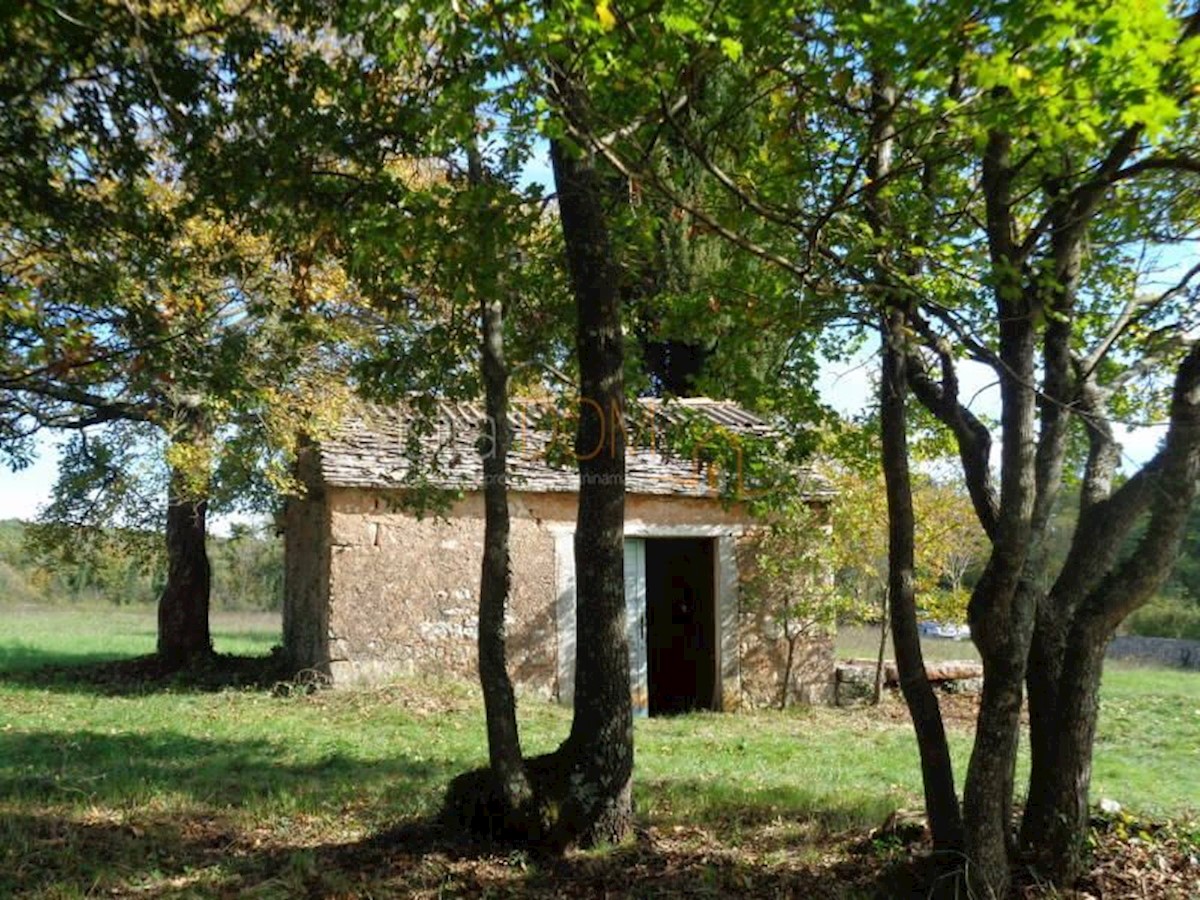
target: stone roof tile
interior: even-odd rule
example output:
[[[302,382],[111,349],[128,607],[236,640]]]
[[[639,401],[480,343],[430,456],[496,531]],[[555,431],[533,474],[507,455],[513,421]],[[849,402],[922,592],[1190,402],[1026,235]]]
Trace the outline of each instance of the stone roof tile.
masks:
[[[319,443],[318,454],[323,482],[334,487],[399,488],[413,485],[415,476],[434,487],[467,490],[479,490],[484,476],[478,443],[484,418],[481,404],[441,401],[428,419],[419,418],[411,407],[364,404],[347,416],[333,436]],[[734,435],[768,439],[779,433],[764,419],[732,402],[697,397],[667,402],[651,398],[637,401],[642,414],[628,429],[637,437],[626,445],[626,488],[628,493],[717,498],[723,475],[695,459],[672,455],[658,437],[667,429],[699,421]],[[510,406],[510,426],[513,437],[509,458],[509,484],[512,489],[533,492],[577,492],[580,477],[571,460],[574,424],[565,412],[543,402],[515,401]],[[806,466],[796,471],[803,492],[814,500],[833,496],[829,483]],[[420,460],[420,472],[413,472],[412,459]],[[724,477],[736,479],[742,474],[729,471]]]

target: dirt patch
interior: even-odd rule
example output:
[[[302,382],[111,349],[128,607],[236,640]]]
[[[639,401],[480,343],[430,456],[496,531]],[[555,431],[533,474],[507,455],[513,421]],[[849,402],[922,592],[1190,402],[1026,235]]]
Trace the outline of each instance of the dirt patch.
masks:
[[[955,693],[939,691],[937,697],[943,719],[948,727],[968,729],[974,729],[979,708],[979,695],[970,693]],[[885,690],[878,707],[865,707],[869,712],[873,712],[881,719],[898,724],[911,725],[911,718],[908,709],[898,689],[890,688]]]

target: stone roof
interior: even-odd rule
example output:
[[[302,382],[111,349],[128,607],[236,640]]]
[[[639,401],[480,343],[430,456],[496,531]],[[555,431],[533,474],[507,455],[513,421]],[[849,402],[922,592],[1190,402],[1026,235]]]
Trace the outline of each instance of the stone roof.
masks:
[[[480,445],[481,426],[485,418],[480,404],[441,401],[433,415],[421,420],[408,406],[362,405],[345,417],[337,431],[317,446],[320,473],[325,484],[337,487],[402,488],[421,483],[440,488],[479,490],[483,479]],[[732,479],[735,490],[740,471],[721,473],[695,459],[670,454],[661,438],[669,429],[699,426],[736,438],[769,439],[779,434],[766,420],[732,402],[698,397],[668,401],[642,399],[628,412],[630,437],[626,442],[626,487],[627,493],[700,497],[718,497],[723,480]],[[580,481],[571,456],[575,425],[569,414],[545,402],[513,401],[510,409],[511,447],[508,460],[510,488],[530,492],[576,492]],[[805,466],[796,472],[805,495],[816,500],[834,495],[827,481]],[[745,441],[746,453],[752,452],[754,441]],[[412,459],[420,460],[418,470],[413,472]]]

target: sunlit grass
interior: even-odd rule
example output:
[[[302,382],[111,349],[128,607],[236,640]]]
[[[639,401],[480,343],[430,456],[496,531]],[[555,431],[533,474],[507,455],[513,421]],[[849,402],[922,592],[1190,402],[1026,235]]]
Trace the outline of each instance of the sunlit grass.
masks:
[[[0,670],[25,670],[46,665],[63,665],[126,658],[155,652],[155,610],[144,606],[0,606]],[[279,613],[226,612],[216,611],[210,619],[215,650],[222,653],[244,655],[264,655],[280,642],[281,620]]]
[[[140,654],[153,648],[153,613],[145,610],[58,610],[4,612],[0,644],[0,893],[59,897],[149,889],[174,896],[240,892],[249,878],[260,896],[290,896],[318,877],[328,889],[352,873],[322,873],[313,849],[360,841],[391,826],[433,815],[449,778],[486,760],[479,692],[471,682],[410,680],[379,688],[300,693],[242,690],[195,692],[176,688],[119,696],[64,679],[43,683],[2,673],[27,674],[32,667]],[[921,806],[920,774],[911,732],[894,698],[886,711],[822,709],[699,715],[637,721],[635,803],[642,824],[669,833],[699,827],[734,845],[783,852],[877,825],[894,809]],[[1105,677],[1094,795],[1112,797],[1134,809],[1179,816],[1200,806],[1200,674],[1113,667]],[[519,704],[525,750],[531,754],[552,750],[568,731],[568,711],[531,696]],[[264,654],[278,639],[278,621],[241,615],[215,618],[218,650]],[[949,730],[960,783],[969,753],[970,726],[958,722]]]

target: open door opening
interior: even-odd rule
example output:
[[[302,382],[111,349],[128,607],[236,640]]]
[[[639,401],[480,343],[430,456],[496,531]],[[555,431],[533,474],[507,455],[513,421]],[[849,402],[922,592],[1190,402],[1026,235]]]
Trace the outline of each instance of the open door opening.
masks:
[[[649,711],[652,716],[677,714],[697,710],[715,710],[720,709],[717,654],[718,640],[715,577],[715,541],[709,538],[652,538],[645,541],[646,651]]]

